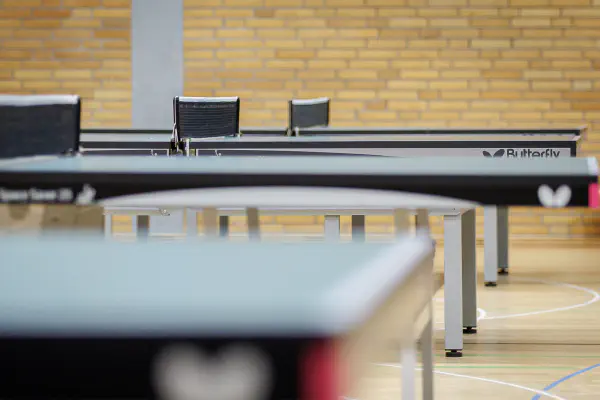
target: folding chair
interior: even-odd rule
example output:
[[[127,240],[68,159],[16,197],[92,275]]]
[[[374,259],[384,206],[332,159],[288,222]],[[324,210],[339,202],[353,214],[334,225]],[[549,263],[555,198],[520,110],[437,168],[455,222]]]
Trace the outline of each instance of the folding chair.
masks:
[[[289,101],[289,118],[288,135],[294,134],[298,137],[298,132],[300,128],[322,127],[326,127],[329,125],[330,115],[330,98],[316,98],[314,99],[294,99]]]
[[[182,97],[176,96],[173,101],[174,121],[173,136],[171,142],[171,151],[175,153],[189,155],[190,151],[189,145],[191,140],[212,137],[239,136],[240,102],[239,97]]]
[[[5,158],[45,156],[69,156],[79,154],[80,148],[81,98],[76,95],[1,95],[0,100],[0,159]],[[34,208],[28,204],[8,204],[0,208],[0,230],[7,229],[21,231],[51,232],[58,229],[71,229],[76,228],[96,231],[102,227],[103,214],[101,207],[89,206],[77,206],[77,213],[69,213],[68,207],[57,204],[49,204]],[[61,200],[66,202],[75,201],[73,192],[66,191],[66,197]],[[65,181],[65,187],[70,186]]]
[[[81,101],[79,96],[71,95],[2,95],[0,99],[0,158],[24,157],[29,156],[73,154],[79,151],[80,140]]]

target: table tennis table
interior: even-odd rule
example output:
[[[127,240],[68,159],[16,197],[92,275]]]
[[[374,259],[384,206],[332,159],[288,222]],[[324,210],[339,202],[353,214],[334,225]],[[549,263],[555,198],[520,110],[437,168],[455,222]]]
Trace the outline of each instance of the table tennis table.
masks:
[[[178,399],[185,392],[198,399],[223,400],[235,398],[337,400],[343,396],[355,396],[369,364],[389,360],[391,346],[401,349],[403,399],[416,399],[415,374],[419,340],[423,359],[423,399],[433,400],[433,298],[434,286],[432,242],[418,237],[400,239],[392,245],[364,244],[200,243],[121,243],[68,234],[47,238],[23,236],[4,237],[0,244],[4,262],[0,266],[0,369],[0,397],[71,399],[95,398],[112,399]],[[190,373],[196,385],[190,387]]]
[[[333,199],[361,198],[386,197],[384,207],[401,209],[416,198],[423,208],[457,204],[472,209],[474,204],[486,206],[598,207],[598,161],[594,158],[528,159],[509,160],[496,158],[452,157],[416,158],[360,157],[317,157],[299,156],[284,160],[274,169],[275,159],[255,157],[167,157],[95,156],[85,155],[74,157],[39,157],[8,160],[0,163],[0,202],[15,204],[29,203],[111,207],[116,205],[130,207],[202,207],[207,220],[214,220],[205,226],[209,237],[215,237],[217,208],[245,205],[249,217],[256,219],[259,207],[290,206],[289,201],[306,203],[311,198],[327,198],[325,202],[318,201],[315,205],[333,207]],[[476,327],[476,279],[474,267],[464,273],[465,264],[455,262],[445,266],[445,338],[447,355],[460,354],[463,346],[462,327]],[[463,297],[463,281],[468,281],[468,291],[473,296]],[[460,248],[462,237],[456,237],[453,243]],[[291,191],[291,195],[280,195],[285,190]]]
[[[359,128],[343,127],[305,128],[297,129],[296,136],[287,136],[287,128],[275,127],[260,128],[248,127],[242,128],[239,136],[228,138],[214,138],[190,139],[189,148],[192,153],[217,150],[223,154],[267,155],[273,150],[283,151],[288,155],[300,153],[304,155],[319,154],[369,155],[418,156],[466,156],[470,155],[483,156],[483,151],[492,152],[502,149],[511,150],[503,155],[512,158],[542,157],[553,158],[568,155],[573,157],[577,154],[581,139],[587,135],[587,127],[568,129],[459,129],[377,128],[369,127]],[[172,133],[170,130],[130,129],[105,129],[82,129],[81,146],[83,151],[107,155],[166,155],[170,150]],[[206,140],[211,141],[211,147],[203,145]],[[362,148],[379,150],[366,151]],[[539,154],[533,152],[545,150]],[[214,144],[220,145],[213,149]]]
[[[207,138],[200,140],[191,140],[188,144],[191,155],[201,156],[212,155],[252,155],[256,156],[275,155],[285,156],[302,155],[362,155],[396,157],[439,156],[457,156],[523,158],[543,158],[574,157],[578,155],[581,141],[586,136],[587,127],[568,129],[551,128],[547,129],[450,129],[353,127],[300,128],[295,130],[293,138],[287,135],[288,129],[283,127],[260,128],[242,128],[240,137],[226,138]],[[168,154],[171,132],[165,130],[100,129],[82,130],[82,151],[98,154],[164,155]],[[486,286],[496,286],[498,272],[507,273],[509,265],[508,250],[508,208],[489,206],[484,208],[484,238],[485,246],[484,279]],[[372,210],[365,210],[360,214],[352,214],[353,240],[363,240],[365,228],[365,214],[371,214]],[[153,216],[176,214],[174,210],[150,210]],[[107,218],[111,219],[113,214],[119,214],[122,209],[118,207],[107,210]],[[188,225],[196,219],[193,210],[186,210]],[[222,215],[221,226],[228,226],[228,215]],[[177,231],[183,231],[183,216],[180,216]],[[134,231],[138,231],[137,220],[134,219]],[[326,224],[326,228],[333,226],[331,231],[336,232],[335,226]],[[143,218],[142,223],[150,222]],[[332,234],[326,230],[326,236]]]

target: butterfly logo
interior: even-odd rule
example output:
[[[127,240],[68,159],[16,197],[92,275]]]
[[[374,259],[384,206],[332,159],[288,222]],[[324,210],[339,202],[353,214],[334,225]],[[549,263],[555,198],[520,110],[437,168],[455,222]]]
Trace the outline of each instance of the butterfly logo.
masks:
[[[161,399],[168,400],[261,400],[267,397],[272,387],[272,373],[270,364],[263,353],[254,347],[235,345],[224,349],[214,356],[206,354],[194,346],[187,344],[178,344],[165,348],[156,358],[154,368],[154,385]]]
[[[541,185],[538,190],[538,197],[541,203],[544,207],[551,208],[562,208],[569,204],[572,194],[571,190],[568,186],[564,185],[560,186],[555,192],[553,189],[546,185]]]
[[[503,149],[501,149],[497,151],[492,155],[490,152],[486,151],[483,151],[483,155],[486,157],[500,158],[500,157],[504,156],[505,152],[505,150]]]
[[[90,186],[86,184],[76,198],[75,203],[79,205],[88,205],[92,203],[95,197],[96,191],[95,189]]]

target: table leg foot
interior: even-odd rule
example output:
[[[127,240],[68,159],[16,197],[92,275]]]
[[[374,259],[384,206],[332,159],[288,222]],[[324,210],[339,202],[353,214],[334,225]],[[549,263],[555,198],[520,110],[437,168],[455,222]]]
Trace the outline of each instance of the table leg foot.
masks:
[[[477,332],[477,328],[475,327],[463,327],[463,334],[476,334]]]
[[[446,349],[446,357],[455,358],[459,358],[463,356],[462,352],[462,348],[461,350],[450,350]]]
[[[498,271],[499,274],[502,275],[508,275],[509,273],[508,268],[499,268]]]
[[[497,283],[495,282],[485,282],[484,286],[485,285],[487,287],[496,287],[497,285]]]

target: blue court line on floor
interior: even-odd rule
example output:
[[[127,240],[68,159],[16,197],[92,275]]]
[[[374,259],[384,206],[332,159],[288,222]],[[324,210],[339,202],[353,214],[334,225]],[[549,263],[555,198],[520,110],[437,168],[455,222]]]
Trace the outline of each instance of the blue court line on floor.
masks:
[[[549,385],[542,389],[542,390],[547,392],[548,391],[554,388],[563,382],[564,382],[574,377],[582,374],[595,368],[600,367],[600,364],[597,364],[577,371],[573,373],[563,377],[555,381]],[[534,395],[531,400],[538,400],[541,398],[539,394]]]

